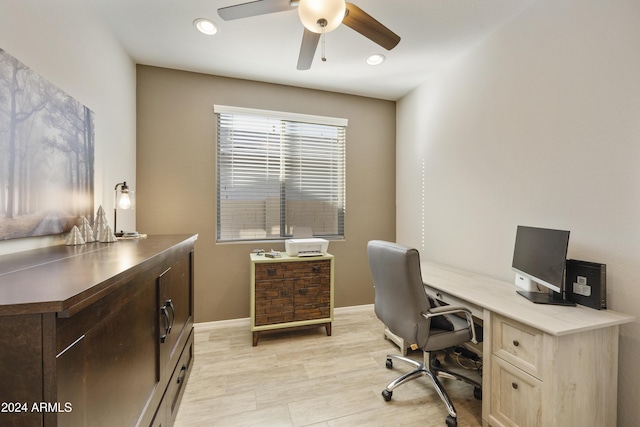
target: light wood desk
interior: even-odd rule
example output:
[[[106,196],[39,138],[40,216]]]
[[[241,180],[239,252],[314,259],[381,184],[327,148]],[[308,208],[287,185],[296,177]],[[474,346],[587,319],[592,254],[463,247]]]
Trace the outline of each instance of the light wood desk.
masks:
[[[427,292],[445,303],[468,307],[478,319],[482,319],[484,327],[483,358],[483,398],[482,417],[484,426],[615,426],[617,414],[618,355],[619,325],[632,322],[635,317],[609,310],[595,310],[581,306],[569,307],[534,304],[516,293],[514,284],[430,262],[421,262],[422,276]]]

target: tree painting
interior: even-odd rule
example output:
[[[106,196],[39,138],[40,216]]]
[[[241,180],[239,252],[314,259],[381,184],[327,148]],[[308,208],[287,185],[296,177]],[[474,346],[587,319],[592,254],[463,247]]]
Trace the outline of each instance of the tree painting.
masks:
[[[94,165],[94,137],[93,112],[0,48],[0,240],[65,233],[83,216],[91,220],[93,211]]]

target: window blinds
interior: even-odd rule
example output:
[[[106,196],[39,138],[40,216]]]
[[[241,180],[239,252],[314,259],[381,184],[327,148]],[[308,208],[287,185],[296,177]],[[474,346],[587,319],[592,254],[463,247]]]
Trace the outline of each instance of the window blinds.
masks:
[[[345,188],[345,141],[347,121],[343,119],[222,106],[215,105],[214,110],[217,121],[217,241],[230,241],[281,239],[291,236],[295,227],[311,227],[314,236],[329,238],[344,238]]]

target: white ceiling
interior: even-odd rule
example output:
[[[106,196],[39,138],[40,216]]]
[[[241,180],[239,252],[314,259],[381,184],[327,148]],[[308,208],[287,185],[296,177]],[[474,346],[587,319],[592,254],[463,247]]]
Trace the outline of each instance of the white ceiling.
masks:
[[[387,51],[344,25],[326,35],[326,62],[321,62],[319,45],[310,71],[300,71],[296,69],[303,29],[295,10],[224,22],[217,13],[218,8],[246,2],[248,0],[89,0],[136,63],[183,70],[395,100],[400,98],[424,81],[429,74],[472,47],[497,28],[532,4],[535,0],[357,0],[351,1],[403,38],[395,49]],[[191,23],[201,17],[212,19],[220,29],[215,36],[201,35]],[[388,59],[381,65],[372,68],[364,60],[372,53],[383,53]]]

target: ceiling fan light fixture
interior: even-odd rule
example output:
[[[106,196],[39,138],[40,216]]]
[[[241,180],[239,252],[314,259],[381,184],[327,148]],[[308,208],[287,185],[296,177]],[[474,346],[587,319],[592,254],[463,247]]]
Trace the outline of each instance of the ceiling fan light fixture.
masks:
[[[299,0],[298,11],[300,19],[304,26],[310,31],[317,33],[329,32],[337,28],[341,23],[345,15],[346,9],[346,4],[344,0]]]
[[[386,59],[385,55],[379,54],[372,54],[367,58],[366,63],[373,66],[382,64]]]
[[[214,23],[210,20],[205,18],[199,18],[195,20],[194,19],[193,24],[197,30],[206,35],[212,35],[216,34],[218,30]]]

